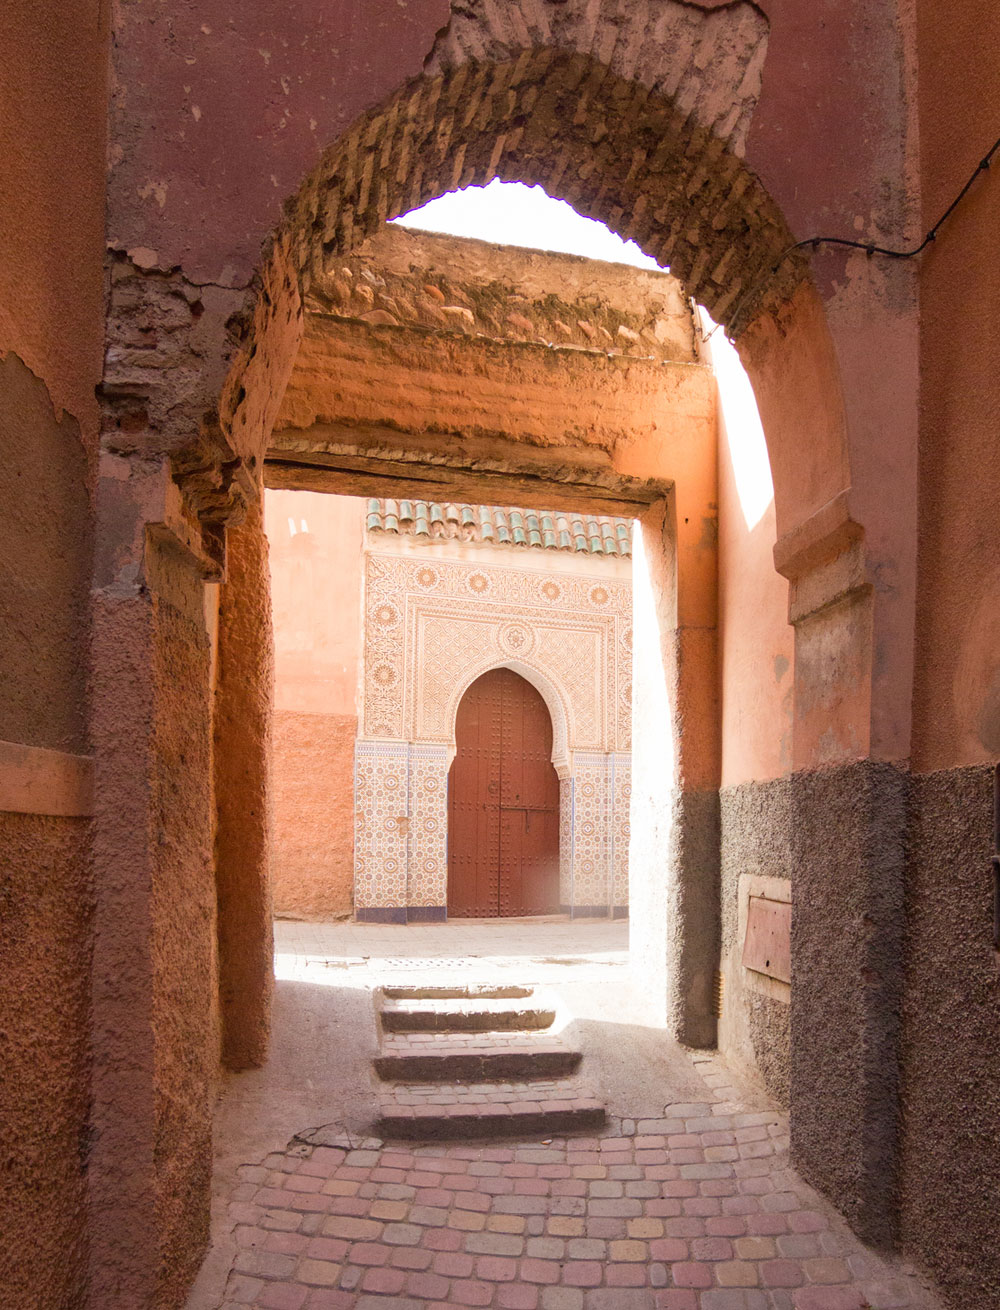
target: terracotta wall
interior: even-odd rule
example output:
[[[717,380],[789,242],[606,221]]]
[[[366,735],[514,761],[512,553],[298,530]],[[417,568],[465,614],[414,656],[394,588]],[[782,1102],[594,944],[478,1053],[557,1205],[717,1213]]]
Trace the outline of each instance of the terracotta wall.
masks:
[[[1000,554],[991,526],[1000,487],[1000,450],[996,438],[1000,388],[1000,345],[994,320],[1000,292],[1000,264],[997,260],[998,188],[995,170],[981,177],[932,247],[921,257],[921,475],[918,636],[919,656],[915,693],[914,767],[923,772],[994,760],[1000,753]],[[1000,13],[984,0],[971,0],[947,15],[927,0],[920,5],[920,125],[924,223],[935,221],[996,137],[1000,71],[989,52],[1000,31]]]
[[[907,940],[902,1058],[901,1234],[942,1277],[954,1307],[1000,1303],[1000,1239],[995,1220],[1000,1203],[1000,1184],[992,1167],[1000,1105],[1000,958],[991,948],[991,882],[992,806],[990,765],[1000,757],[1000,546],[994,529],[1000,493],[1000,343],[995,312],[1000,299],[1000,182],[995,167],[974,188],[921,261],[920,526],[912,808],[907,895]],[[924,225],[934,222],[997,136],[1000,72],[995,55],[1000,36],[1000,13],[994,5],[975,0],[945,9],[929,0],[918,4],[919,102]]]
[[[989,1198],[979,1194],[964,1230],[930,1208],[936,1177],[954,1167],[975,1178],[978,1126],[997,1121],[987,1076],[996,1027],[994,963],[979,947],[989,900],[982,882],[961,880],[984,859],[989,800],[956,784],[939,809],[920,800],[917,813],[935,824],[922,868],[882,862],[880,852],[900,848],[899,806],[883,807],[879,787],[859,782],[858,757],[897,762],[910,758],[910,711],[918,715],[914,759],[930,785],[953,765],[975,766],[992,747],[979,731],[993,676],[981,667],[995,605],[981,578],[993,578],[994,453],[991,443],[995,283],[992,205],[973,200],[966,212],[976,231],[925,259],[922,339],[918,339],[912,268],[826,250],[811,257],[819,296],[803,292],[744,339],[745,355],[770,382],[763,399],[768,432],[782,436],[774,465],[786,565],[809,575],[817,545],[840,552],[833,568],[802,591],[796,680],[802,694],[795,755],[806,783],[796,820],[809,828],[801,847],[813,875],[806,910],[797,920],[806,967],[800,1012],[795,1160],[839,1201],[849,1205],[854,1178],[886,1180],[881,1151],[895,1127],[891,1080],[895,1043],[873,1020],[896,1010],[888,960],[897,959],[893,896],[910,876],[911,1001],[904,1040],[905,1142],[940,1141],[933,1160],[904,1149],[904,1231],[919,1251],[939,1251],[973,1277],[973,1243],[983,1266]],[[184,433],[153,427],[148,442],[190,440],[226,369],[222,340],[284,201],[350,121],[421,68],[450,12],[444,0],[234,8],[208,0],[195,11],[132,4],[118,13],[109,236],[139,270],[178,268],[203,311],[192,372],[207,380],[187,411],[159,381],[144,385]],[[829,229],[894,242],[905,229],[917,181],[906,76],[914,64],[900,3],[848,0],[824,6],[772,0],[762,90],[747,142],[747,159],[799,238]],[[993,138],[995,13],[980,0],[947,7],[917,0],[925,205],[932,211],[954,192],[953,175],[972,131]],[[50,196],[71,196],[64,209],[83,231],[95,207],[76,183],[79,125],[95,121],[66,97],[84,95],[91,77],[34,76],[40,34],[65,33],[61,71],[85,61],[96,30],[32,5],[14,47],[16,130],[5,155],[21,164],[24,103],[40,103],[31,127]],[[668,467],[658,447],[654,461],[622,454],[621,471],[678,474],[679,559],[714,577],[717,556],[701,530],[715,519],[699,490],[685,505],[687,466]],[[675,646],[714,660],[714,587],[695,586],[692,612],[655,579],[664,635],[660,674]],[[911,696],[916,489],[918,349],[923,355],[920,651],[927,668]],[[687,833],[718,831],[718,760],[678,762],[678,772],[706,803]],[[699,905],[683,987],[704,993],[717,909],[707,894]],[[57,250],[58,214],[41,204],[11,240]],[[975,1004],[944,1081],[933,1052],[959,1030],[966,997]],[[668,867],[649,929],[664,935],[677,885]],[[633,50],[620,14],[607,6],[608,49]],[[825,864],[840,813],[858,819],[858,829]],[[593,13],[599,6],[526,6],[546,32],[552,11]],[[50,310],[43,339],[53,361],[65,332]],[[72,124],[73,147],[52,164],[63,136],[57,116]],[[652,12],[638,4],[626,8],[644,38]],[[845,935],[852,952],[831,964],[828,941]],[[711,710],[713,681],[699,688],[698,712]],[[649,846],[655,865],[690,863]],[[964,1304],[988,1304],[994,1290],[979,1286]],[[477,6],[454,6],[464,22],[475,23]],[[627,133],[629,118],[609,111],[609,124]],[[51,268],[37,266],[39,286],[52,287]],[[958,581],[967,566],[980,590]],[[743,284],[720,273],[735,298]],[[145,507],[133,510],[141,538]],[[709,858],[701,884],[714,886]]]
[[[4,962],[0,988],[0,1117],[8,1143],[0,1170],[0,1280],[5,1301],[30,1310],[78,1305],[86,1269],[85,1171],[88,1145],[88,1000],[91,908],[87,858],[90,771],[85,723],[87,620],[91,546],[89,490],[97,432],[95,389],[101,370],[107,18],[103,3],[70,9],[52,0],[5,6],[0,21],[0,146],[4,175],[0,220],[0,500],[4,522],[0,582],[0,867],[3,871],[0,955]]]
[[[769,458],[752,387],[733,346],[707,321],[703,354],[715,371],[718,393],[719,479],[719,656],[721,749],[720,836],[721,996],[719,1044],[727,1056],[762,1081],[769,1092],[785,1104],[789,1095],[790,989],[787,983],[748,970],[741,964],[750,895],[785,901],[791,899],[792,849],[791,812],[787,778],[792,766],[792,690],[794,678],[794,631],[788,622],[788,583],[774,570],[775,510]]]
[[[364,501],[307,492],[267,491],[265,499],[265,525],[269,540],[275,641],[275,713],[273,731],[273,823],[272,868],[275,909],[280,916],[326,918],[352,912],[354,849],[354,743],[357,732],[358,669],[361,651],[361,604]]]

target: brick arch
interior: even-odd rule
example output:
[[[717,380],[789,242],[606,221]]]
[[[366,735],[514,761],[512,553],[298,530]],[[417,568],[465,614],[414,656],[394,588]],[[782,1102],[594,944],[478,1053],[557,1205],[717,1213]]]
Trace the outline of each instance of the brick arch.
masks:
[[[773,474],[780,571],[796,585],[843,553],[858,570],[860,527],[853,519],[845,416],[837,362],[823,304],[801,257],[775,263],[793,239],[777,207],[739,152],[755,96],[742,91],[764,46],[704,92],[702,46],[694,41],[685,79],[676,80],[671,41],[678,15],[709,10],[662,0],[666,23],[645,55],[647,72],[629,66],[617,37],[610,53],[595,47],[600,35],[568,27],[560,33],[533,30],[502,41],[489,27],[525,14],[532,0],[506,6],[462,0],[468,22],[450,24],[425,71],[355,122],[330,148],[291,200],[263,258],[255,297],[242,321],[210,437],[180,481],[205,487],[200,515],[209,524],[226,524],[232,487],[248,467],[259,472],[301,336],[304,296],[328,266],[390,219],[454,188],[499,178],[538,184],[668,264],[684,286],[734,336],[757,395]],[[679,740],[685,705],[706,706],[711,699],[697,680],[697,659],[680,660],[681,647],[695,649],[698,631],[677,621],[676,595],[693,584],[695,551],[677,548],[672,502],[657,502],[648,520],[665,548],[656,558],[658,621],[665,630],[678,623],[671,656],[678,710],[673,719],[676,779],[693,788],[710,775],[714,744],[702,751],[692,730]],[[697,1044],[715,1035],[702,943],[711,939],[714,912],[694,895],[687,910],[694,925],[678,928],[667,1006],[676,1033]],[[862,624],[851,630],[845,619],[841,638],[849,684],[837,730],[852,746],[865,739],[868,674]],[[796,689],[805,680],[801,704],[819,706],[814,718],[826,729],[829,679],[822,660],[796,662]],[[824,737],[796,719],[796,765],[828,749]],[[812,591],[802,586],[801,617],[840,581],[841,573],[828,568]],[[596,0],[573,9],[624,14],[618,0]],[[728,124],[722,92],[728,85],[737,125]],[[740,3],[713,8],[737,17],[753,7]],[[663,481],[685,482],[684,470],[663,468]],[[679,864],[673,876],[684,890],[688,872]],[[717,46],[725,48],[733,33],[722,26]],[[197,462],[211,445],[215,468]],[[623,15],[621,31],[635,33],[637,23]]]
[[[388,103],[361,119],[330,151],[299,192],[291,217],[292,248],[306,284],[381,224],[452,189],[486,184],[495,177],[538,185],[641,247],[682,281],[688,293],[735,333],[747,321],[750,287],[765,276],[791,239],[782,217],[760,183],[726,141],[673,100],[618,75],[586,56],[542,49],[497,63],[467,64],[404,85]],[[801,264],[785,268],[786,283],[801,276]]]
[[[339,258],[388,221],[448,191],[498,178],[536,184],[639,246],[678,277],[688,293],[738,338],[752,321],[784,304],[805,279],[802,259],[785,260],[776,276],[771,270],[793,238],[775,204],[736,150],[751,107],[735,88],[714,85],[700,97],[684,82],[672,98],[663,87],[677,77],[626,78],[588,54],[542,46],[497,62],[467,59],[405,83],[389,100],[361,117],[326,153],[291,201],[261,272],[257,301],[244,343],[222,392],[221,425],[233,449],[246,460],[261,458],[297,344],[303,294]],[[743,59],[732,60],[731,78],[744,81],[758,48],[748,41]]]
[[[219,413],[221,447],[251,469],[262,460],[301,334],[303,296],[328,268],[387,221],[455,188],[486,184],[495,177],[535,184],[638,245],[680,279],[686,291],[735,337],[759,397],[774,475],[779,533],[802,522],[850,485],[839,377],[822,306],[799,255],[776,264],[793,239],[778,208],[739,153],[753,107],[766,41],[766,23],[744,0],[709,12],[668,0],[656,39],[644,42],[642,59],[613,52],[610,67],[590,51],[597,37],[569,28],[555,45],[515,50],[479,25],[477,41],[454,19],[427,62],[431,71],[402,85],[390,99],[362,116],[328,151],[291,200],[261,268],[257,296],[244,325],[244,338],[223,388]],[[687,63],[679,70],[669,25],[692,13],[720,22],[714,41],[727,54],[711,59],[689,38]],[[816,396],[806,422],[790,406],[807,404]]]

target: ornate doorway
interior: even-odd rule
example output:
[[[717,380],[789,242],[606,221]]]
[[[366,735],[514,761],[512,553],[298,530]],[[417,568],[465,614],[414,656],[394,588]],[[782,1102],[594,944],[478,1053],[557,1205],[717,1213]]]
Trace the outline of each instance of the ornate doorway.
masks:
[[[498,667],[471,684],[459,705],[456,722],[456,754],[448,778],[448,914],[452,917],[492,917],[555,913],[559,900],[559,781],[551,762],[552,724],[546,704],[536,689],[513,670]]]

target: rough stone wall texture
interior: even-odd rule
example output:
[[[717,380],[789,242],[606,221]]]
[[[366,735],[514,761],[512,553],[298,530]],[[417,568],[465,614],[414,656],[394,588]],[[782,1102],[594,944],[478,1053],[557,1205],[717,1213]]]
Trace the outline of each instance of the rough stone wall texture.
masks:
[[[5,1072],[0,1082],[0,1117],[3,1145],[3,1184],[0,1188],[0,1283],[6,1303],[29,1310],[54,1310],[82,1304],[86,1273],[86,1174],[89,1089],[87,960],[85,945],[90,928],[91,898],[87,875],[88,821],[4,812],[0,816],[0,848],[3,860],[3,887],[0,893],[0,1054]]]
[[[93,534],[88,489],[89,469],[78,422],[67,413],[57,414],[46,386],[13,354],[0,359],[0,500],[4,504],[3,584],[0,588],[0,739],[77,753],[86,751],[85,702],[86,671],[85,652]]]
[[[238,1070],[264,1062],[270,1031],[270,1004],[273,987],[272,944],[272,896],[269,870],[271,825],[270,764],[274,661],[268,569],[268,542],[263,530],[263,497],[258,495],[244,524],[230,532],[230,570],[219,596],[218,660],[214,709],[214,776],[217,822],[215,848],[215,868],[218,911],[219,987],[223,1061]]]
[[[809,1181],[835,1200],[857,1232],[874,1241],[887,1242],[894,1238],[898,1132],[898,1033],[902,982],[907,774],[892,766],[863,760],[854,764],[792,775],[794,900],[792,922],[792,994],[790,1079],[793,1159]]]
[[[161,597],[156,602],[155,673],[159,684],[154,732],[156,766],[152,781],[151,820],[156,837],[151,908],[152,1007],[149,1018],[155,1043],[154,1095],[156,1188],[155,1217],[159,1256],[153,1305],[167,1307],[178,1305],[196,1271],[208,1234],[207,1217],[200,1202],[210,1184],[212,1111],[219,1064],[219,1037],[217,1017],[216,905],[213,882],[212,721],[209,667],[211,652],[203,614],[200,578],[191,576],[189,612]]]
[[[306,304],[307,312],[325,312],[379,326],[404,326],[547,345],[557,344],[639,358],[695,362],[693,314],[679,283],[667,273],[639,269],[553,252],[505,247],[476,240],[412,230],[387,223],[333,267],[323,281],[313,284]]]
[[[274,905],[279,917],[327,919],[350,915],[353,905],[354,857],[354,750],[357,727],[357,716],[276,710],[273,729],[274,747],[272,757],[274,814],[272,868]]]
[[[997,1037],[1000,1026],[1000,967],[990,944],[991,763],[1000,756],[1000,628],[1000,556],[990,524],[1000,487],[995,415],[1000,405],[1000,364],[992,309],[1000,295],[1000,270],[994,257],[997,235],[997,180],[994,168],[976,183],[920,265],[920,500],[911,832],[908,865],[905,987],[901,1055],[902,1131],[900,1185],[902,1239],[940,1276],[944,1298],[956,1310],[1000,1303],[1000,1269],[996,1217],[1000,1205],[995,1169],[1000,1080]],[[1000,10],[978,0],[951,7],[951,13],[923,0],[916,16],[922,221],[929,226],[948,203],[995,135],[1000,69],[990,53],[1000,38]],[[959,315],[963,330],[956,334],[945,325]]]
[[[917,1252],[939,1278],[945,1303],[957,1310],[1000,1303],[1000,1242],[996,1222],[1000,1192],[995,1170],[1000,1103],[1000,961],[991,946],[992,769],[980,766],[940,771],[912,778],[912,817],[907,868],[904,996],[901,1047],[900,1235],[905,1246]]]
[[[595,59],[619,76],[677,100],[695,120],[740,150],[761,88],[761,72],[766,52],[768,25],[762,12],[749,3],[739,3],[711,13],[672,1],[656,7],[642,2],[626,13],[596,6],[556,8],[542,0],[518,0],[500,9],[453,6],[450,25],[438,35],[426,69],[431,73],[457,67],[469,60],[495,59],[534,47],[591,51]]]
[[[94,389],[100,378],[103,330],[101,301],[106,153],[108,5],[69,10],[57,0],[5,7],[0,23],[0,151],[5,162],[0,213],[0,566],[0,740],[84,756],[88,749],[85,696],[92,530],[90,516],[98,417]],[[86,1169],[91,1065],[88,1032],[93,903],[89,864],[90,824],[83,818],[0,812],[0,1063],[0,1116],[3,1144],[0,1161],[0,1281],[3,1299],[26,1310],[57,1310],[82,1303],[87,1261]],[[38,795],[38,806],[58,808],[59,797]]]
[[[739,931],[739,902],[741,877],[772,877],[792,880],[794,904],[793,811],[791,782],[785,779],[722,788],[720,793],[721,939],[720,967],[723,977],[723,1005],[719,1028],[719,1047],[726,1055],[760,1078],[768,1092],[783,1105],[789,1103],[790,1003],[753,989],[742,964],[743,941]]]
[[[211,1111],[220,1054],[216,1008],[215,897],[212,876],[211,639],[202,580],[184,553],[150,534],[143,556],[147,585],[140,590],[106,587],[95,592],[94,669],[96,795],[93,849],[95,932],[92,984],[93,1081],[90,1150],[90,1296],[94,1304],[112,1304],[124,1285],[136,1303],[173,1308],[179,1303],[207,1236],[206,1192],[210,1167]]]
[[[403,460],[412,435],[460,434],[465,447],[475,456],[478,439],[505,438],[508,444],[525,443],[535,453],[552,447],[556,474],[568,448],[582,449],[579,463],[595,462],[601,452],[644,452],[680,442],[684,422],[710,411],[709,383],[704,370],[691,364],[665,363],[508,341],[358,323],[347,319],[308,317],[300,351],[284,397],[273,444],[277,451],[318,451],[339,435],[308,431],[314,425],[340,425],[346,438],[363,436],[366,428],[388,430],[379,434],[387,452],[398,449]]]

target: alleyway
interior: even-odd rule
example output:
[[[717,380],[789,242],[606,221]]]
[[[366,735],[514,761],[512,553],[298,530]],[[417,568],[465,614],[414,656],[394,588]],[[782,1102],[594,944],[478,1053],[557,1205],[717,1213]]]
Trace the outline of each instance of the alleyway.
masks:
[[[416,926],[277,923],[274,1054],[267,1068],[229,1078],[217,1119],[212,1247],[187,1309],[251,1306],[269,1310],[419,1310],[460,1306],[536,1310],[932,1310],[937,1304],[911,1270],[885,1261],[863,1247],[825,1203],[788,1167],[787,1120],[708,1054],[686,1052],[644,1021],[640,979],[630,977],[625,922],[539,920]],[[467,986],[539,984],[558,999],[560,1035],[584,1051],[583,1074],[607,1106],[607,1125],[595,1135],[446,1142],[383,1141],[368,1134],[377,1114],[374,990],[429,983]]]

